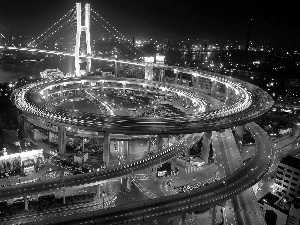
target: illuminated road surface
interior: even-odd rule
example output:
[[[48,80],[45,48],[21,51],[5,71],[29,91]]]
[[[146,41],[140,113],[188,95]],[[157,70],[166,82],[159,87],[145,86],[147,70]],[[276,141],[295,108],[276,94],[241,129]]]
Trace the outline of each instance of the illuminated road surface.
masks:
[[[50,120],[55,123],[105,131],[124,133],[131,132],[151,134],[189,133],[226,128],[249,122],[265,113],[271,106],[273,102],[269,95],[255,86],[230,78],[214,75],[202,75],[195,71],[186,71],[194,76],[208,76],[208,79],[213,79],[226,84],[234,89],[239,98],[234,104],[228,107],[206,112],[196,116],[185,118],[158,118],[104,117],[98,115],[78,113],[75,118],[67,110],[38,102],[34,95],[33,86],[38,93],[48,86],[51,82],[45,83],[38,87],[31,84],[14,93],[12,98],[19,109],[32,118]],[[195,209],[207,210],[211,206],[228,199],[256,183],[266,171],[269,163],[272,150],[269,146],[262,147],[262,142],[267,141],[263,133],[254,125],[249,125],[254,130],[261,133],[261,137],[257,138],[258,148],[255,156],[245,166],[229,175],[224,179],[199,189],[194,190],[189,193],[185,193],[163,198],[155,199],[128,205],[124,208],[120,207],[104,210],[101,213],[97,211],[93,213],[93,218],[100,222],[107,224],[113,221],[127,221],[132,223],[144,217],[149,218],[171,214],[181,214],[182,210],[187,211]],[[192,135],[187,135],[190,140],[184,140],[178,145],[169,150],[130,164],[121,166],[105,172],[80,175],[75,177],[67,177],[64,182],[66,187],[91,184],[104,180],[125,176],[131,173],[148,168],[170,159],[187,150],[199,137]],[[12,196],[45,190],[59,188],[60,184],[57,180],[33,186],[24,186],[18,190],[14,187],[8,190],[2,189],[0,195]],[[88,213],[78,218],[76,214],[72,219],[67,216],[59,219],[67,221],[77,219],[88,222],[92,215]],[[189,95],[186,88],[168,84],[167,88],[175,92],[179,91],[185,95]],[[79,78],[52,82],[52,86],[61,85],[65,82],[83,83]],[[141,84],[139,80],[118,78],[115,82],[125,82],[136,85]],[[83,82],[100,82],[101,79],[84,78]],[[147,82],[147,85],[162,85],[157,82]],[[197,96],[196,101],[202,101]],[[193,91],[194,88],[187,88]]]
[[[250,188],[244,192],[237,195],[233,197],[233,198],[226,202],[226,206],[223,210],[224,219],[226,224],[234,224],[238,225],[243,224],[256,224],[264,224],[262,216],[252,189]],[[216,151],[217,161],[222,162],[222,166],[219,169],[219,177],[222,178],[230,174],[234,171],[238,169],[242,166],[242,162],[239,151],[236,145],[235,140],[230,130],[226,130],[222,133],[213,132],[213,145]]]
[[[255,134],[255,138],[257,142],[258,150],[252,160],[250,160],[247,164],[237,171],[225,178],[225,180],[222,179],[210,185],[188,192],[171,196],[139,202],[121,207],[112,208],[78,215],[68,216],[61,218],[43,221],[43,224],[96,224],[94,223],[113,224],[122,221],[126,221],[131,224],[138,224],[143,218],[147,220],[151,218],[168,215],[181,215],[183,210],[187,212],[188,210],[194,211],[196,210],[205,211],[209,208],[226,200],[237,194],[245,189],[247,189],[260,179],[267,170],[270,163],[272,151],[271,144],[268,137],[265,134],[256,124],[250,124],[249,126]],[[224,180],[226,184],[223,183]]]

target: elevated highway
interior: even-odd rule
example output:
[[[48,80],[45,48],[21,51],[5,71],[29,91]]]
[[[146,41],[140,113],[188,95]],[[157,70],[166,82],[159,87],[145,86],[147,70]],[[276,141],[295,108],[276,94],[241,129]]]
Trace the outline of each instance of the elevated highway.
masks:
[[[245,225],[260,224],[265,224],[264,219],[262,215],[258,206],[257,201],[251,188],[239,194],[234,196],[222,206],[223,208],[223,215],[225,224],[237,225],[241,224]],[[213,132],[213,146],[215,149],[216,159],[219,165],[219,178],[226,177],[234,171],[238,169],[243,165],[241,157],[231,130],[227,129],[224,133]]]
[[[58,81],[33,83],[16,90],[12,95],[11,99],[17,107],[24,114],[31,118],[40,119],[51,122],[58,125],[73,126],[101,132],[119,133],[160,134],[173,134],[194,133],[222,129],[244,124],[252,121],[267,112],[273,103],[271,97],[259,88],[249,84],[248,87],[236,83],[236,90],[241,96],[239,100],[231,105],[199,114],[182,117],[145,117],[113,116],[102,116],[97,114],[76,112],[75,114],[65,109],[53,105],[49,105],[38,99],[39,93],[47,87],[51,87],[61,85],[65,82],[70,83],[93,82],[128,82],[143,85],[144,80],[130,79],[116,79],[86,78],[84,79],[71,79]],[[165,84],[162,87],[172,91],[184,93],[185,96],[189,96],[200,104],[202,98],[199,98],[196,88],[190,88],[177,85]],[[160,82],[149,82],[148,80],[147,85],[156,86],[160,86]]]
[[[118,207],[110,208],[103,210],[96,210],[87,213],[74,215],[68,215],[68,213],[62,217],[43,220],[43,224],[117,224],[121,222],[125,223],[136,224],[140,223],[156,217],[171,215],[182,215],[182,213],[196,211],[205,211],[217,204],[221,204],[241,192],[249,188],[261,179],[261,178],[268,170],[272,162],[272,144],[267,134],[257,125],[253,123],[247,125],[255,139],[257,150],[254,156],[247,164],[242,166],[237,170],[216,182],[200,188],[187,192],[155,199],[142,201]]]
[[[126,164],[102,171],[103,172],[96,172],[88,173],[77,175],[73,175],[65,177],[63,183],[61,179],[59,178],[31,183],[2,187],[0,194],[0,200],[6,200],[12,198],[21,197],[26,195],[30,195],[43,192],[48,191],[59,189],[64,185],[65,188],[88,186],[90,186],[105,182],[112,179],[117,178],[125,177],[136,172],[152,167],[155,165],[168,161],[177,156],[181,153],[186,151],[194,145],[200,138],[202,134],[190,134],[192,135],[187,135],[181,140],[177,143],[168,148],[153,155],[128,164]]]
[[[150,157],[101,172],[69,176],[64,181],[64,187],[77,187],[85,185],[94,185],[110,179],[129,175],[133,173],[169,160],[190,148],[200,137],[198,133],[208,131],[213,131],[249,123],[269,110],[273,103],[272,99],[266,92],[255,86],[232,78],[214,74],[204,73],[200,71],[190,69],[157,65],[157,67],[167,68],[197,76],[207,78],[214,82],[222,83],[234,93],[235,99],[230,105],[214,108],[210,111],[198,113],[184,117],[141,117],[111,116],[88,113],[74,113],[43,100],[42,96],[45,91],[49,94],[53,88],[52,95],[57,87],[63,87],[66,91],[88,89],[92,88],[90,84],[94,82],[93,88],[104,88],[103,83],[126,84],[126,88],[133,89],[137,87],[144,88],[173,92],[190,99],[201,107],[204,107],[207,101],[202,93],[196,88],[145,80],[118,78],[75,78],[52,81],[42,81],[24,86],[13,93],[11,99],[20,111],[31,119],[39,121],[48,121],[60,126],[72,126],[92,131],[125,134],[188,134],[177,144]],[[217,204],[224,202],[255,184],[267,172],[272,161],[272,146],[269,139],[263,130],[251,122],[248,127],[253,134],[256,141],[257,150],[255,156],[247,163],[215,183],[189,192],[161,198],[153,199],[124,206],[78,215],[69,216],[67,212],[65,216],[48,221],[44,220],[42,224],[53,224],[84,223],[93,223],[113,224],[120,221],[134,223],[143,219],[150,219],[158,216],[173,215],[196,210],[204,211]],[[20,185],[13,187],[1,189],[0,200],[60,188],[62,184],[59,178],[39,183]],[[212,97],[207,95],[206,99]]]
[[[251,123],[246,126],[254,136],[257,149],[253,158],[245,165],[225,176],[216,182],[192,191],[155,199],[147,200],[118,207],[110,208],[103,210],[96,207],[92,207],[92,211],[87,212],[85,205],[82,210],[76,207],[76,210],[59,212],[54,211],[51,217],[47,212],[47,216],[40,218],[35,224],[116,224],[120,222],[124,223],[137,224],[150,219],[162,216],[171,215],[169,216],[180,215],[183,213],[195,211],[205,211],[217,204],[222,204],[229,199],[248,189],[254,184],[260,180],[263,175],[267,172],[272,162],[272,144],[268,136],[258,125]],[[252,222],[257,220],[258,223],[260,218],[256,218],[255,213],[251,215],[253,217],[244,217],[246,212],[239,218],[250,218]],[[231,144],[225,138],[221,143],[225,145]],[[231,165],[236,164],[231,161]],[[252,224],[248,222],[242,224]],[[227,150],[232,147],[228,146]],[[246,196],[241,198],[248,198]],[[191,135],[189,138],[193,138]],[[242,200],[236,200],[240,202]]]

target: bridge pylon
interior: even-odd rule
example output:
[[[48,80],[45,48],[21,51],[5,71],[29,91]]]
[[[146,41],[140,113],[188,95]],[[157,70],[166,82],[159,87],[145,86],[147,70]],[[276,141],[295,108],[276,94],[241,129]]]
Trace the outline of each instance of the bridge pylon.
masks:
[[[91,66],[91,58],[80,59],[80,41],[81,33],[82,31],[86,33],[86,55],[91,55],[90,34],[90,4],[85,4],[85,21],[84,25],[82,25],[81,12],[81,3],[76,3],[76,7],[77,27],[76,37],[75,54],[75,74],[78,78],[79,77],[81,76],[80,67],[80,63],[86,62],[87,64],[86,69],[86,73],[90,72]]]

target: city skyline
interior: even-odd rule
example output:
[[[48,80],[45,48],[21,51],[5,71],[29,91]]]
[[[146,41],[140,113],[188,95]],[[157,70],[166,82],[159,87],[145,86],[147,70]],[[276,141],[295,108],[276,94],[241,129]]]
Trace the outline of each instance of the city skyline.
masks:
[[[120,1],[116,0],[110,1],[99,1],[89,0],[81,3],[90,3],[92,8],[102,16],[128,38],[148,38],[161,39],[186,38],[215,41],[225,41],[229,40],[242,42],[246,41],[250,18],[252,20],[251,41],[268,41],[276,45],[284,45],[290,43],[297,45],[297,38],[300,32],[297,25],[298,17],[295,3],[289,3],[283,4],[277,1],[259,3],[258,1],[243,1],[243,4],[237,1],[213,1],[209,2],[187,1],[136,1],[132,0],[126,1]],[[8,33],[12,34],[17,33],[36,36],[43,32],[75,5],[76,1],[72,0],[64,1],[52,0],[54,1],[44,1],[30,0],[21,1],[17,0],[9,1],[5,0],[0,2],[0,25],[6,29]]]

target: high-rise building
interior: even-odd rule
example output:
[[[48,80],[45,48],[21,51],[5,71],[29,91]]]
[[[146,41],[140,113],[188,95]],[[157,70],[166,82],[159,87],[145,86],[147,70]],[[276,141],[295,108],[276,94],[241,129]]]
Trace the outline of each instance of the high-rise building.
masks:
[[[295,198],[292,202],[291,207],[289,213],[288,219],[287,221],[287,225],[296,225],[300,224],[300,198]]]
[[[294,198],[294,199],[290,201],[287,197],[280,197],[271,193],[268,193],[260,199],[259,198],[258,203],[263,214],[267,225],[299,225],[300,223],[300,199],[298,198]]]
[[[278,166],[274,188],[273,190],[280,196],[285,196],[291,198],[300,197],[300,160],[294,157],[288,156],[282,160]]]

